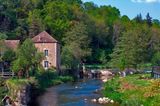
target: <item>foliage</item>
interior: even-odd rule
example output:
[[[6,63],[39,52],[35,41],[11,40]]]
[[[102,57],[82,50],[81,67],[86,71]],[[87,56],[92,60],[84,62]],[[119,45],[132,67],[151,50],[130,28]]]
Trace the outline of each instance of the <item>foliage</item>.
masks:
[[[152,63],[157,66],[160,65],[160,52],[156,52],[158,53],[155,53],[152,59]]]
[[[22,41],[30,37],[30,38],[42,31],[45,30],[48,32],[60,42],[62,46],[62,56],[67,60],[63,59],[62,63],[66,66],[71,67],[71,63],[79,63],[82,59],[84,63],[95,64],[103,64],[107,65],[111,67],[116,67],[122,69],[127,67],[131,67],[138,68],[139,64],[153,63],[155,66],[156,55],[159,50],[160,34],[160,24],[159,20],[152,18],[149,13],[143,18],[140,12],[133,20],[129,19],[127,15],[122,16],[117,8],[110,6],[98,6],[92,2],[82,2],[82,0],[60,0],[62,1],[54,0],[0,0],[0,30],[1,34],[6,34],[9,39],[19,39]],[[79,49],[74,50],[75,46],[79,47],[80,42],[76,40],[77,39],[84,39],[84,34],[85,34],[88,40],[82,42],[85,42],[85,50]],[[74,49],[68,44],[67,40],[73,40]],[[80,35],[75,39],[70,39],[70,38],[78,32]],[[89,55],[83,55],[84,51],[90,51]],[[82,52],[73,54],[73,51],[76,52]],[[78,30],[77,26],[81,26]],[[122,52],[119,54],[115,53],[117,52]],[[79,32],[86,32],[81,34]],[[116,62],[116,55],[118,59]],[[127,46],[131,44],[131,47]],[[77,57],[74,56],[76,54]]]
[[[37,85],[37,82],[35,78],[33,77],[28,78],[30,79],[22,79],[12,78],[7,80],[6,83],[7,89],[10,91],[8,93],[11,98],[14,99],[15,99],[15,98],[17,95],[18,91],[23,89],[23,88],[28,86]]]
[[[4,97],[4,95],[5,97],[8,92],[7,87],[5,85],[5,80],[1,78],[0,79],[0,99],[1,101]],[[0,102],[0,106],[3,106],[2,102]]]
[[[123,101],[121,99],[122,94],[115,90],[118,90],[119,88],[120,83],[118,82],[118,78],[114,78],[116,79],[113,79],[109,81],[106,83],[105,84],[104,96],[105,94],[107,97],[111,97],[110,98],[119,102]]]
[[[43,72],[45,71],[39,73],[39,74],[36,75],[36,78],[38,82],[38,87],[42,89],[52,86],[64,83],[64,82],[73,81],[73,78],[70,76],[58,76],[58,73],[54,72],[56,71],[52,71],[46,70],[48,71]]]
[[[29,36],[32,37],[33,37],[38,34],[44,30],[44,25],[41,18],[41,11],[39,10],[35,10],[37,9],[34,10],[30,12],[29,13],[28,19],[29,27]]]
[[[66,36],[63,40],[65,44],[65,46],[63,48],[62,53],[62,57],[64,64],[68,66],[69,68],[73,68],[74,67],[78,65],[76,64],[82,63],[83,59],[90,54],[90,49],[88,48],[89,44],[89,39],[87,35],[86,26],[82,23],[78,23],[71,29],[72,30],[67,33],[66,33],[65,37]]]
[[[3,59],[2,60],[3,56],[3,55],[6,50],[5,39],[7,38],[6,34],[2,33],[0,33],[0,63]]]
[[[147,106],[155,106],[160,103],[157,101],[160,99],[159,90],[159,80],[150,79],[150,76],[147,74],[144,75],[138,74],[135,75],[132,75],[122,78],[117,77],[113,79],[106,82],[105,86],[104,95],[120,103],[121,106],[138,106],[142,105]]]
[[[37,84],[37,83],[34,77],[30,77],[29,79],[19,79],[15,78],[9,79],[6,81],[6,84],[9,90],[12,90],[10,89],[15,90],[19,90],[23,88],[25,86],[32,84]]]
[[[5,61],[12,62],[15,58],[16,56],[14,51],[10,49],[9,49],[5,51],[3,57],[2,56],[3,61]]]
[[[13,65],[12,67],[13,71],[14,71],[18,72],[22,70],[23,71],[26,73],[26,77],[29,77],[29,72],[28,72],[30,68],[35,67],[35,69],[37,65],[40,65],[40,63],[43,57],[43,55],[38,52],[31,39],[26,39],[17,51],[17,57],[15,61],[13,61]]]
[[[154,54],[148,54],[148,51],[154,51],[153,48],[149,48],[150,39],[152,38],[152,37],[149,30],[147,26],[143,26],[141,29],[137,30],[137,28],[133,29],[123,33],[123,34],[120,38],[115,47],[113,50],[113,53],[111,55],[111,63],[110,61],[111,67],[117,67],[123,70],[123,69],[128,68],[135,68],[137,69],[139,64],[145,64],[150,62],[152,60],[148,59]]]

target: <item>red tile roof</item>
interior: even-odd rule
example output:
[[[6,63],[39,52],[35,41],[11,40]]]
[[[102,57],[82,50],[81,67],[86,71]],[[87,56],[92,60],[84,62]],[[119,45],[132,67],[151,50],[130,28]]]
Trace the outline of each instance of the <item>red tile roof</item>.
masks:
[[[54,43],[59,42],[55,39],[45,31],[42,32],[33,38],[32,39],[34,43]]]
[[[5,44],[8,48],[15,49],[18,47],[20,40],[5,40]]]

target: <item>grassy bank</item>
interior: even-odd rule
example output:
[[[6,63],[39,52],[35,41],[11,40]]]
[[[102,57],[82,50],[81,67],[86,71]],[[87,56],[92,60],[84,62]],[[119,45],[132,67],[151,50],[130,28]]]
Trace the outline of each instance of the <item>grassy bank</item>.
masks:
[[[56,72],[52,71],[47,71],[45,72],[41,72],[37,73],[33,76],[29,78],[22,78],[20,79],[16,77],[12,78],[6,80],[0,79],[0,101],[4,98],[6,94],[7,95],[8,95],[14,100],[16,96],[18,91],[23,89],[24,87],[29,86],[33,86],[31,87],[32,91],[31,91],[32,93],[31,98],[34,98],[40,94],[42,94],[45,89],[49,87],[64,83],[68,82],[69,81],[73,81],[73,78],[70,76],[59,76]],[[2,106],[2,103],[0,102],[0,105],[1,106]]]
[[[103,92],[105,96],[110,98],[118,102],[122,106],[160,106],[160,80],[158,80],[150,79],[150,75],[148,74],[143,75],[141,74],[135,74],[137,75],[132,75],[122,78],[120,77],[116,77],[109,81],[105,83],[105,88],[104,92]]]

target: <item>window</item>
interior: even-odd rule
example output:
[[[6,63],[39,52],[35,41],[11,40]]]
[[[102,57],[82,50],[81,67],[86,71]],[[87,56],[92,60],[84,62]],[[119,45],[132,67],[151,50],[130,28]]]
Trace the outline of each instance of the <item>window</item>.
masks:
[[[47,68],[48,68],[49,64],[48,65],[49,62],[48,61],[44,61],[44,67]]]
[[[44,50],[44,52],[45,56],[48,56],[48,50]]]

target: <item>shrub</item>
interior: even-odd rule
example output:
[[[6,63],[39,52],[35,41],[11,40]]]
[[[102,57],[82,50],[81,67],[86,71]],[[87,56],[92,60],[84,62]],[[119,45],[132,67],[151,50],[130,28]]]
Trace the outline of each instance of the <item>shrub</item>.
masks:
[[[53,71],[44,71],[46,72],[42,72],[38,74],[37,73],[36,79],[38,80],[39,86],[40,88],[45,89],[45,88],[59,84],[70,81],[73,81],[73,78],[69,76],[59,76],[57,72]]]
[[[60,80],[58,79],[54,79],[56,80],[52,80],[52,85],[56,85],[64,83]]]
[[[113,101],[121,102],[122,101],[121,98],[122,94],[119,92],[118,92],[120,84],[118,80],[118,78],[113,78],[115,79],[110,80],[105,84],[105,88],[104,92],[105,96],[110,97],[108,98],[115,100]]]
[[[70,76],[59,76],[59,79],[63,82],[73,81],[73,78]]]

